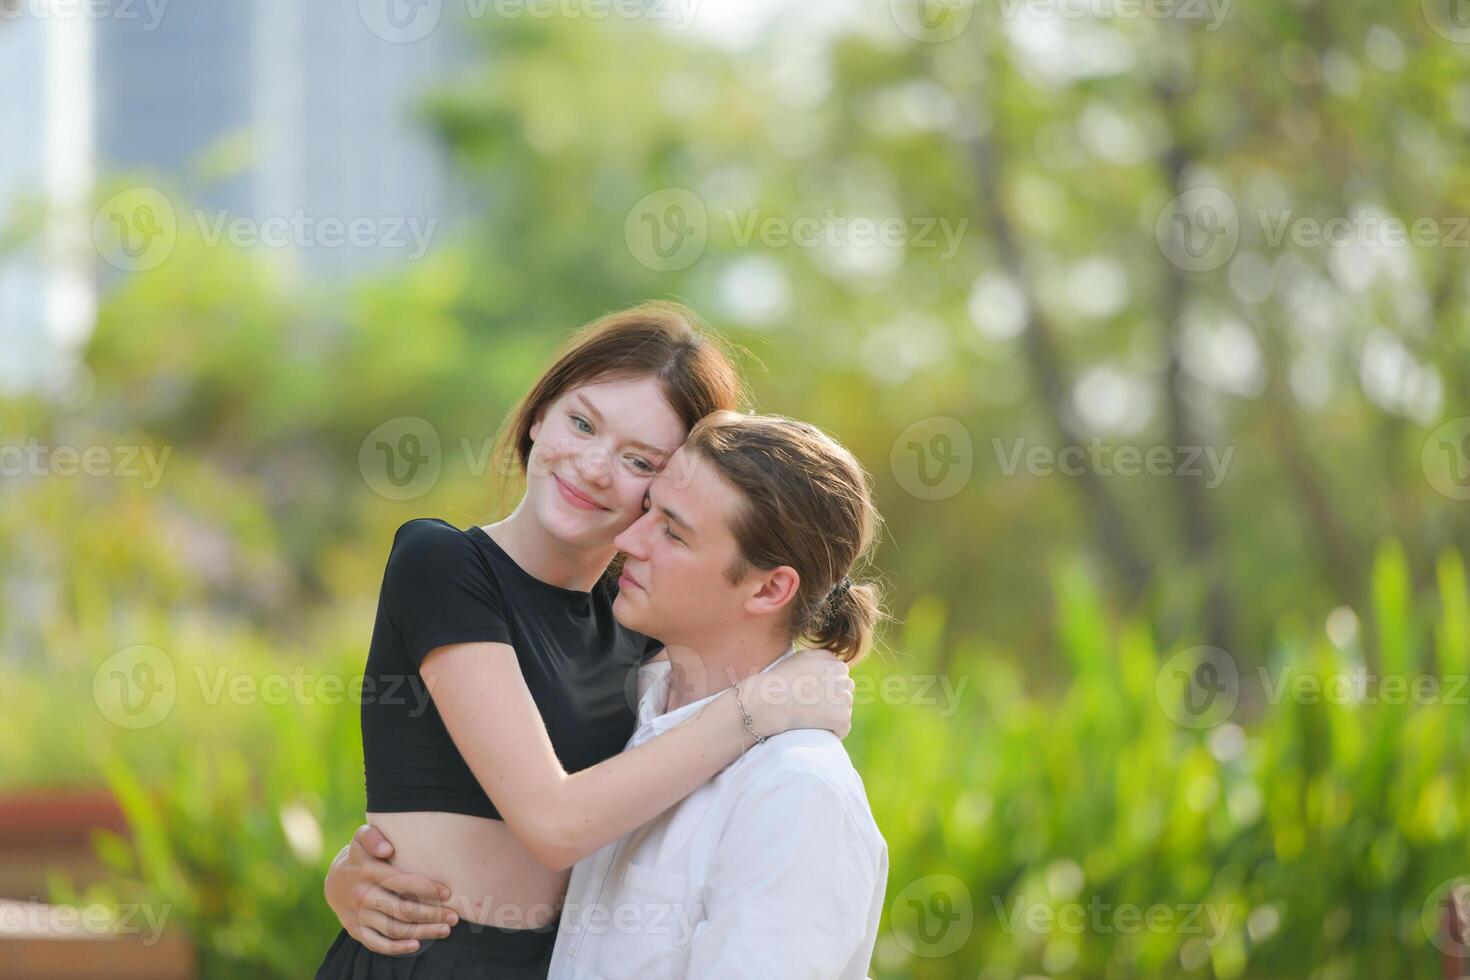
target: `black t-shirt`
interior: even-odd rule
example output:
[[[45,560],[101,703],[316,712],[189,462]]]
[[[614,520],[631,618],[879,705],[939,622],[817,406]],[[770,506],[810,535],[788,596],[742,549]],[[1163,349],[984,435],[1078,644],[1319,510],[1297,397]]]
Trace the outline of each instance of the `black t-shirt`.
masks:
[[[635,727],[636,668],[661,645],[618,624],[611,613],[617,587],[605,579],[588,592],[560,588],[530,576],[478,526],[462,530],[438,519],[417,519],[399,527],[386,566],[365,674],[361,711],[367,806],[369,812],[439,811],[502,818],[454,744],[418,670],[425,656],[437,646],[478,640],[512,645],[528,688],[540,712],[559,759],[568,773],[591,766],[622,750]]]

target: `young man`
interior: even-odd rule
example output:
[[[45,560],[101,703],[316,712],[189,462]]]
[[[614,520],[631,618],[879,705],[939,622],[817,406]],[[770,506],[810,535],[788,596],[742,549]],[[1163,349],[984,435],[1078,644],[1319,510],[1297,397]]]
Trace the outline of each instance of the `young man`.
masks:
[[[839,740],[829,732],[798,730],[765,739],[750,730],[743,757],[663,815],[578,863],[572,871],[550,969],[553,978],[861,978],[867,975],[886,886],[887,854],[857,774]],[[848,452],[812,426],[779,417],[718,413],[701,421],[648,491],[648,512],[616,541],[626,555],[614,611],[621,624],[664,641],[666,654],[639,669],[637,725],[630,748],[689,718],[723,689],[780,661],[801,639],[853,660],[865,649],[878,616],[876,587],[850,582],[848,572],[871,546],[878,519],[861,468]],[[405,924],[397,936],[431,936],[430,926]],[[414,919],[441,920],[419,906]],[[792,691],[791,697],[821,697],[821,691]]]

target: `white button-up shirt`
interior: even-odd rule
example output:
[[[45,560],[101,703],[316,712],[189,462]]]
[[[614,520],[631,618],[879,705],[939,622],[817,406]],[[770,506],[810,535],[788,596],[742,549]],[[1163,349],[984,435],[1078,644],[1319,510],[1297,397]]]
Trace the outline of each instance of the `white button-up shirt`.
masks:
[[[550,980],[656,980],[667,978],[794,980],[865,978],[876,938],[888,871],[887,847],[872,817],[861,780],[839,739],[827,731],[795,730],[767,739],[655,820],[578,862],[573,868],[550,968]],[[666,660],[641,667],[638,724],[628,747],[643,743],[697,713],[714,696],[665,712],[672,669]]]

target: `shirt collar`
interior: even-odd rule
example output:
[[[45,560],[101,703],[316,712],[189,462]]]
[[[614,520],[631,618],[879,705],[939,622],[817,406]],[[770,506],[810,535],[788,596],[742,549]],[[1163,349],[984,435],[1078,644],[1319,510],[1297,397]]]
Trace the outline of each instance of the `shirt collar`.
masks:
[[[665,710],[672,678],[672,664],[666,659],[641,666],[640,671],[648,671],[650,682],[638,705],[638,730],[633,738],[636,743],[658,735],[676,726],[700,710],[724,691],[718,691],[697,701],[682,705],[674,710]],[[794,644],[759,672],[765,672],[797,653]]]

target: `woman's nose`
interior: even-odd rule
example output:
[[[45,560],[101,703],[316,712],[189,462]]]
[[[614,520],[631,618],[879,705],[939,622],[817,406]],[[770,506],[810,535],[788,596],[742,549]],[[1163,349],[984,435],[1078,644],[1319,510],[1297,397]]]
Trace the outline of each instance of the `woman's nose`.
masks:
[[[610,473],[610,455],[606,447],[596,446],[589,448],[578,454],[576,464],[579,473],[590,482],[606,484]]]

